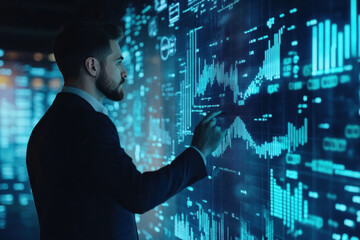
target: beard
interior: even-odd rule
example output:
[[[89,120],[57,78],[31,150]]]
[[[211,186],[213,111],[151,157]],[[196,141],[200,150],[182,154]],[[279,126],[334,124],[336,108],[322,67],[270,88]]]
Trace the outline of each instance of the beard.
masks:
[[[104,67],[102,63],[101,70],[99,77],[96,81],[95,83],[97,88],[105,95],[105,97],[113,101],[120,101],[124,98],[125,94],[124,90],[123,89],[123,88],[119,86],[126,80],[122,78],[118,85],[113,79],[109,77],[105,70],[105,65]]]

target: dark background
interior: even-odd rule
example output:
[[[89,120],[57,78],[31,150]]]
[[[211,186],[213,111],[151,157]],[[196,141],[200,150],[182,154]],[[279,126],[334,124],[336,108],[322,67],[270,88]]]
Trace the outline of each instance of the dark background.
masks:
[[[125,8],[129,1],[99,0],[14,0],[8,0],[4,1],[0,1],[0,7],[1,11],[0,18],[0,45],[3,50],[15,50],[29,52],[37,52],[50,53],[52,41],[59,30],[62,24],[68,21],[79,20],[105,20],[120,24],[120,20],[125,12]],[[152,1],[145,0],[134,4],[141,6]]]

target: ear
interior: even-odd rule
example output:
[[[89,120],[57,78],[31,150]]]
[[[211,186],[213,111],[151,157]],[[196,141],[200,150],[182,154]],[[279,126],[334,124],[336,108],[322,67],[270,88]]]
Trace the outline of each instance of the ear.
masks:
[[[85,61],[85,68],[88,74],[89,74],[94,77],[96,77],[100,72],[101,68],[100,63],[96,58],[92,57],[88,57]]]

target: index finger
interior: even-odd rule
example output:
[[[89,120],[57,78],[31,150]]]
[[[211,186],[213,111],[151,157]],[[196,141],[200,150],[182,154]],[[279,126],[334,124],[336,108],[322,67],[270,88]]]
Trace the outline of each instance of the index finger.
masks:
[[[213,118],[221,113],[223,111],[219,111],[215,112],[212,112],[206,116],[203,120],[203,123],[207,123],[208,122]]]

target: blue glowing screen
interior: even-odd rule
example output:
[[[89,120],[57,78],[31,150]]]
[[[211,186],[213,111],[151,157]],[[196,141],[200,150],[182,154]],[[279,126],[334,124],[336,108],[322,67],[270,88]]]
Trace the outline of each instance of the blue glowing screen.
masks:
[[[151,5],[135,3],[128,5],[122,23],[125,35],[121,47],[128,76],[125,86],[126,98],[120,102],[104,102],[119,133],[121,143],[140,171],[156,170],[170,162],[190,144],[195,126],[209,111],[224,110],[216,122],[228,131],[220,146],[207,159],[208,177],[186,189],[153,210],[136,217],[140,239],[215,239],[238,240],[312,239],[359,240],[360,236],[360,85],[359,65],[360,57],[360,25],[359,2],[355,0],[304,1],[222,0],[190,0],[178,1],[154,0]],[[60,85],[56,70],[24,65],[21,73],[10,69],[20,69],[12,64],[12,68],[4,66],[0,67],[0,182],[0,234],[13,232],[15,219],[19,220],[19,227],[36,228],[36,216],[27,178],[24,158],[27,140],[32,128],[49,106]]]

